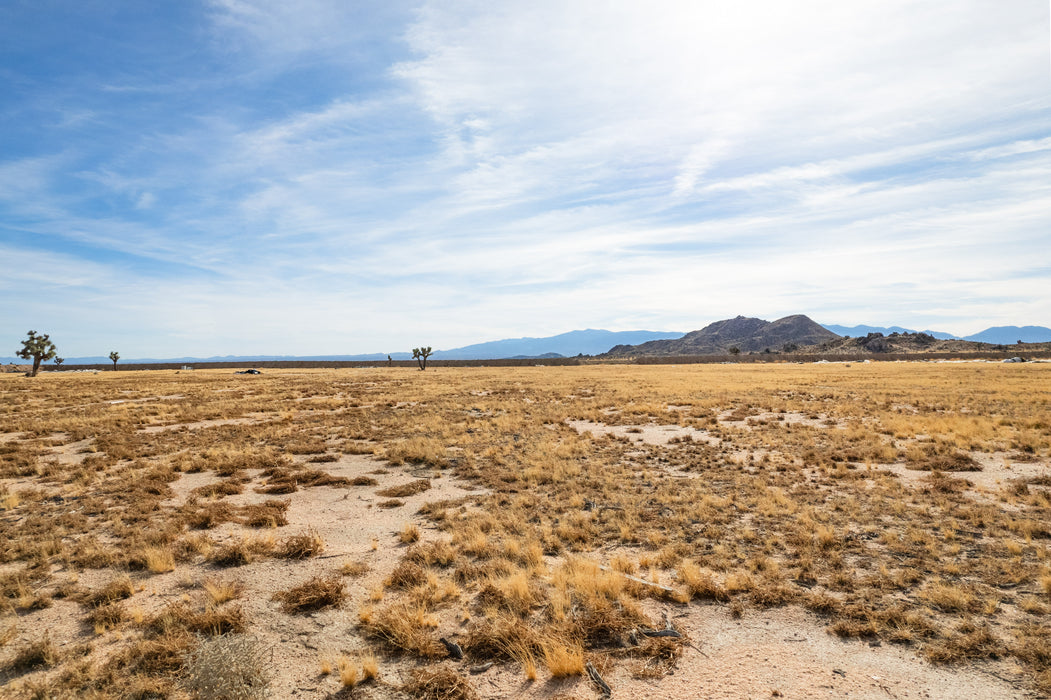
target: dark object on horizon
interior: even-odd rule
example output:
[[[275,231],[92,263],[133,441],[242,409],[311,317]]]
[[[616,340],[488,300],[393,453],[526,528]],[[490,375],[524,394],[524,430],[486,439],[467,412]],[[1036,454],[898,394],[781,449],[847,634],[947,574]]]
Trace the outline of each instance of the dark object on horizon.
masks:
[[[259,375],[263,373],[257,369],[246,369],[248,370],[238,371],[234,374],[247,375]]]
[[[115,351],[111,351],[108,357],[113,363],[113,367],[114,371],[117,371],[117,363],[120,358],[119,354]]]

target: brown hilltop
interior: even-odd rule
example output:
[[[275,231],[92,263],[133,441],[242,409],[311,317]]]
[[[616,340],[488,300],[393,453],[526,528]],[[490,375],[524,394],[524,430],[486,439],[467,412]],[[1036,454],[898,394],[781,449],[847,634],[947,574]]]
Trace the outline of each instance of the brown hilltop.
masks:
[[[639,345],[617,345],[604,356],[611,357],[636,356],[664,356],[726,354],[736,347],[742,353],[770,351],[794,352],[800,348],[835,341],[841,338],[804,315],[792,315],[771,322],[761,319],[740,316],[715,322],[700,330],[691,332],[678,339],[650,341]]]

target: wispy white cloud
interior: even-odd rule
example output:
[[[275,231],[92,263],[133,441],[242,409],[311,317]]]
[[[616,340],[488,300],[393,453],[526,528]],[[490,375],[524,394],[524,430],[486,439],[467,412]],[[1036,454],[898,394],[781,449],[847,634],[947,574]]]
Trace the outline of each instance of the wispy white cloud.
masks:
[[[805,313],[829,322],[895,323],[965,332],[1000,323],[1051,323],[1048,272],[1031,274],[1033,251],[1047,246],[1051,174],[1046,9],[1021,3],[993,8],[977,0],[889,0],[780,2],[530,3],[427,2],[378,8],[330,1],[214,0],[186,36],[207,66],[156,80],[159,91],[118,90],[112,104],[72,92],[49,142],[0,154],[0,215],[17,225],[4,254],[39,261],[20,272],[75,282],[75,299],[44,296],[6,321],[83,318],[112,336],[126,326],[149,329],[140,354],[235,352],[362,352],[428,343],[441,348],[501,336],[539,335],[588,326],[690,329],[727,315]],[[149,86],[151,74],[100,74],[102,86]],[[127,129],[91,138],[113,118],[127,120]],[[313,329],[317,350],[300,345]]]

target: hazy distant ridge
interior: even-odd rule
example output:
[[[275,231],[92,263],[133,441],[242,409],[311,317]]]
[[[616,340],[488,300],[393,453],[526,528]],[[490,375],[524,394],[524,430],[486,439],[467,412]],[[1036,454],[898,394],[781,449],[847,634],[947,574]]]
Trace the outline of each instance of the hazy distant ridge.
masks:
[[[992,327],[973,335],[965,336],[965,340],[998,344],[1013,344],[1020,340],[1025,343],[1051,342],[1051,328],[1039,326],[1003,326],[999,327]]]
[[[574,330],[550,337],[527,337],[486,342],[452,349],[435,351],[431,359],[454,360],[483,360],[513,358],[540,358],[558,356],[594,355],[601,354],[618,344],[635,344],[657,339],[680,338],[684,333],[673,331],[611,331],[599,329]],[[331,361],[386,361],[388,353],[367,353],[369,354],[296,356],[290,355],[260,355],[196,357],[156,358],[122,358],[118,364],[181,363],[191,365],[195,363],[223,362],[306,361],[320,362]],[[66,365],[110,364],[108,357],[102,356],[65,358]],[[389,354],[393,360],[411,360],[411,352],[393,352]],[[0,364],[22,364],[26,361],[12,357],[0,357]]]
[[[957,339],[995,344],[1013,344],[1020,340],[1024,343],[1032,343],[1051,342],[1051,328],[1040,326],[1011,326],[991,327],[973,335],[959,336],[948,332],[927,330],[918,331],[897,326],[883,327],[864,325],[857,325],[851,327],[833,324],[820,324],[825,328],[840,336],[859,337],[874,333],[889,335],[893,333],[916,333],[921,332],[942,340]]]
[[[717,322],[704,329],[687,334],[675,331],[611,331],[599,329],[577,330],[549,337],[528,337],[491,341],[435,352],[432,359],[455,360],[484,360],[514,358],[572,357],[578,355],[602,355],[619,346],[617,354],[653,350],[659,355],[669,351],[667,347],[627,348],[662,341],[672,341],[676,352],[683,354],[721,352],[736,344],[743,352],[770,347],[775,350],[788,341],[800,346],[828,339],[820,337],[822,329],[837,336],[864,337],[871,333],[925,333],[941,340],[959,339],[994,344],[1002,344],[1051,342],[1051,328],[1030,325],[992,327],[970,336],[960,337],[944,331],[916,331],[898,326],[883,327],[864,325],[847,326],[832,324],[817,324],[804,316],[790,316],[766,326],[769,322],[741,317]],[[159,358],[129,358],[120,360],[121,364],[179,363],[294,361],[386,361],[387,352],[350,355],[259,355]],[[107,356],[66,357],[66,365],[111,364]],[[0,364],[25,364],[25,360],[9,356],[0,358]],[[411,359],[410,352],[391,352],[392,359],[402,361]]]
[[[820,324],[825,328],[838,335],[846,337],[854,337],[865,336],[871,333],[881,333],[888,336],[892,333],[924,333],[943,340],[954,339],[959,337],[949,332],[928,330],[919,331],[898,326],[883,327],[871,326],[867,325],[845,326],[833,324]]]
[[[527,337],[494,341],[471,345],[446,351],[435,352],[433,358],[438,359],[498,359],[514,357],[537,357],[554,352],[567,357],[579,355],[596,355],[604,353],[617,344],[638,344],[654,340],[680,338],[684,333],[671,331],[623,331],[617,332],[598,329],[574,330],[550,337]]]

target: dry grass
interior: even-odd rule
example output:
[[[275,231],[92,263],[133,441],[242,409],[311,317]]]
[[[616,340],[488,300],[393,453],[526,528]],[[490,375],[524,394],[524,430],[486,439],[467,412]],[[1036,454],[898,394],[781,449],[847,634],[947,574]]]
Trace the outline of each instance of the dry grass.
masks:
[[[339,571],[341,575],[357,578],[363,576],[370,571],[370,567],[367,563],[359,561],[346,561],[341,566]]]
[[[234,579],[230,580],[208,579],[201,584],[211,604],[217,606],[230,601],[240,598],[244,593],[245,587],[243,582]]]
[[[60,660],[60,652],[46,632],[42,637],[21,647],[14,656],[6,665],[5,670],[11,672],[19,672],[54,666]]]
[[[270,696],[271,674],[270,668],[272,661],[257,641],[244,635],[227,635],[204,641],[190,656],[186,665],[185,687],[202,700],[261,700]]]
[[[357,667],[349,657],[341,656],[337,661],[337,668],[341,685],[345,688],[351,688],[358,684],[359,677],[359,672]]]
[[[476,692],[467,678],[446,667],[441,667],[432,669],[420,669],[413,671],[411,680],[400,688],[412,697],[422,700],[473,700],[478,697]]]
[[[310,531],[279,537],[294,499],[310,488],[343,489],[349,508],[363,507],[383,477],[373,508],[400,508],[402,560],[379,587],[380,574],[363,585],[377,593],[373,608],[362,608],[358,633],[402,654],[426,660],[445,658],[437,630],[470,621],[459,641],[472,662],[514,663],[530,678],[545,666],[553,675],[581,673],[583,659],[605,654],[637,676],[655,678],[673,668],[680,648],[664,639],[620,646],[639,628],[660,626],[640,611],[653,604],[725,605],[733,614],[760,614],[770,606],[800,604],[822,614],[835,634],[910,645],[942,664],[1001,656],[1022,663],[1034,688],[1051,687],[1051,644],[1041,631],[1051,600],[1047,476],[1032,471],[1051,461],[1051,373],[1046,366],[875,364],[867,365],[611,366],[445,369],[435,375],[391,370],[272,372],[247,387],[225,372],[132,372],[29,383],[0,380],[0,497],[1,607],[30,631],[40,610],[62,595],[81,601],[81,622],[108,635],[131,635],[121,652],[102,651],[91,685],[120,698],[138,692],[168,693],[198,635],[251,627],[231,601],[241,596],[233,582],[210,579],[218,567],[237,566],[244,582],[267,557],[298,559],[319,555],[324,543]],[[149,616],[136,603],[128,569],[146,585],[172,575],[204,583],[192,602]],[[334,576],[281,593],[287,611],[339,603]],[[387,467],[356,477],[316,469],[340,452],[384,458]],[[451,476],[480,488],[457,503],[404,507]],[[171,500],[182,473],[218,477],[180,504]],[[649,424],[696,431],[663,446],[639,442]],[[52,571],[103,569],[102,583],[85,592]],[[579,434],[566,423],[582,419],[622,429],[622,437]],[[143,429],[241,418],[249,422],[161,431]],[[343,576],[367,576],[364,558],[339,570]],[[887,463],[929,472],[899,477],[881,467]],[[242,507],[256,492],[293,495]],[[65,656],[50,662],[70,674],[77,660]],[[1003,469],[1002,486],[992,492],[982,485]],[[369,677],[364,662],[354,665],[359,681]]]
[[[316,530],[311,529],[304,533],[292,536],[283,541],[278,549],[279,556],[288,559],[304,559],[319,555],[324,551],[325,546],[324,539]]]
[[[558,678],[582,675],[585,669],[584,650],[581,644],[559,639],[552,639],[543,641],[542,652],[544,663],[553,677]]]
[[[103,604],[125,599],[131,597],[135,592],[135,588],[133,583],[128,575],[125,574],[112,579],[101,588],[86,594],[83,598],[83,602],[90,606],[98,606]]]
[[[420,538],[420,529],[413,523],[406,523],[403,527],[398,536],[399,541],[404,544],[411,544],[417,542]]]
[[[446,651],[431,631],[437,626],[437,619],[427,611],[426,607],[418,603],[403,601],[377,610],[363,609],[359,614],[359,624],[366,635],[386,643],[391,650],[411,653],[427,658],[440,658],[446,656]]]
[[[402,498],[418,494],[431,488],[431,482],[427,479],[420,479],[408,483],[383,489],[376,492],[377,495],[389,498]]]
[[[305,613],[340,605],[345,598],[344,583],[337,577],[314,577],[308,581],[285,591],[279,592],[274,595],[273,599],[282,603],[282,609],[289,614]]]

